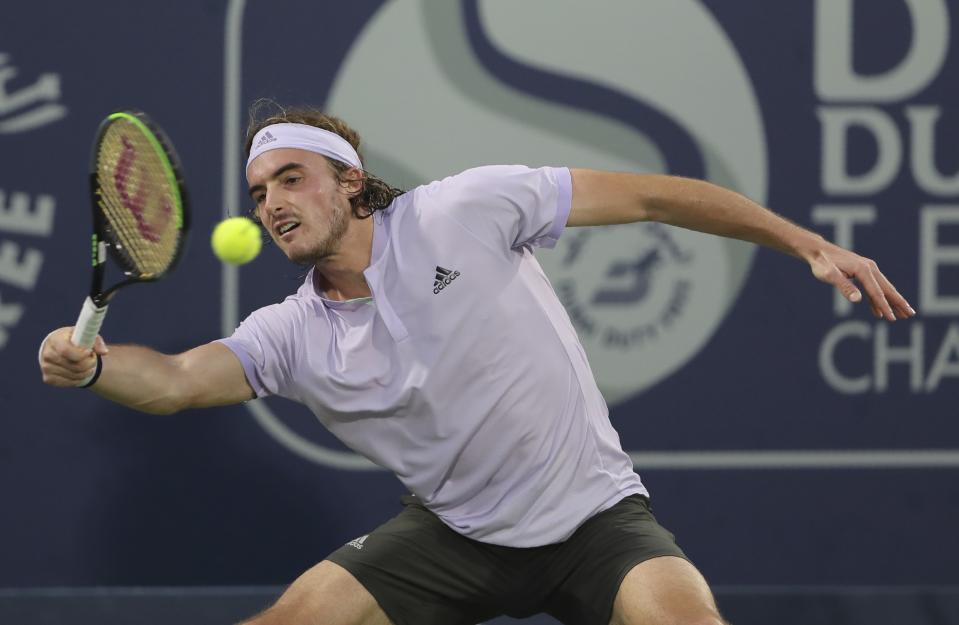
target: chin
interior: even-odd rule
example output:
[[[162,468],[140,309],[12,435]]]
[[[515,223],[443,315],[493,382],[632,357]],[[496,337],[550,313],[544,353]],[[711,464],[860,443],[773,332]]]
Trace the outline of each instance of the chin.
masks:
[[[298,253],[293,251],[286,251],[286,255],[289,260],[294,263],[299,265],[303,265],[314,264],[314,259],[311,255],[302,253]]]
[[[312,248],[314,249],[288,249],[284,250],[289,260],[299,265],[314,265],[329,255],[321,249]]]

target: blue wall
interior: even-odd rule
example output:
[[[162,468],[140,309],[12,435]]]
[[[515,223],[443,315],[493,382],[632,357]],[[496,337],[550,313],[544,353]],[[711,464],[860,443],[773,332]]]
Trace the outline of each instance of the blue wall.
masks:
[[[172,353],[221,337],[242,315],[295,289],[304,273],[270,247],[232,283],[208,249],[208,234],[221,216],[246,211],[238,140],[249,104],[258,97],[327,106],[365,132],[368,169],[408,186],[485,162],[545,163],[666,172],[704,177],[732,186],[800,223],[874,258],[921,314],[890,326],[874,320],[863,306],[845,307],[795,259],[677,232],[625,227],[582,236],[588,259],[569,261],[571,234],[544,264],[577,318],[598,379],[610,398],[612,418],[652,493],[656,513],[713,583],[724,585],[905,586],[959,584],[959,255],[958,50],[952,41],[959,7],[951,0],[853,0],[632,3],[445,3],[427,11],[411,0],[328,4],[301,2],[75,3],[39,0],[5,5],[0,18],[0,468],[0,587],[80,585],[231,585],[284,583],[337,547],[396,512],[402,488],[393,476],[364,468],[299,407],[278,401],[160,417],[136,414],[84,392],[43,387],[34,354],[52,328],[72,324],[87,290],[89,214],[85,174],[89,145],[100,118],[118,107],[141,107],[163,125],[180,152],[196,212],[191,244],[177,272],[161,284],[133,287],[117,296],[103,331],[108,342],[138,342]],[[656,251],[662,260],[649,274],[651,294],[614,305],[590,300],[612,264]]]

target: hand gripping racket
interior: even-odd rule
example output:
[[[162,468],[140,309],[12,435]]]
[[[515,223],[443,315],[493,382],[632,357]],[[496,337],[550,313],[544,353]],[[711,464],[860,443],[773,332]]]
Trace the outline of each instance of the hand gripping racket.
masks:
[[[156,281],[170,272],[178,260],[184,245],[189,223],[188,203],[178,158],[162,130],[140,111],[120,111],[110,115],[101,123],[92,149],[90,178],[93,220],[92,253],[93,275],[91,290],[84,303],[72,336],[74,345],[91,348],[105,317],[108,305],[118,289],[134,283]],[[106,250],[123,272],[123,277],[111,287],[104,289]]]

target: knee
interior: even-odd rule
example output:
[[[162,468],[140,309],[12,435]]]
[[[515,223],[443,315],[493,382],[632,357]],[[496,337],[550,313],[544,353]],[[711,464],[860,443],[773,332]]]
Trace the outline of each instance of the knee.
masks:
[[[267,609],[252,617],[237,624],[238,625],[296,625],[307,622],[302,611],[297,609],[288,602],[277,602]]]
[[[657,616],[651,618],[648,614],[641,623],[655,623],[658,625],[732,625],[725,620],[715,611],[710,611],[699,614],[675,614],[661,613]],[[640,622],[629,618],[621,619],[614,619],[610,621],[610,625],[638,625]]]
[[[731,625],[721,617],[718,612],[711,612],[709,613],[685,619],[676,621],[674,625]]]
[[[274,609],[271,608],[237,624],[238,625],[279,625],[282,621],[276,613]]]

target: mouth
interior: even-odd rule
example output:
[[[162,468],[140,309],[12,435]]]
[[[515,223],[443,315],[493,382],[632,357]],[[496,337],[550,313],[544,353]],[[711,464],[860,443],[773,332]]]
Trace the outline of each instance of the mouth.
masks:
[[[300,226],[300,222],[294,221],[283,221],[274,225],[274,231],[278,238],[285,241],[292,236],[291,233]]]

